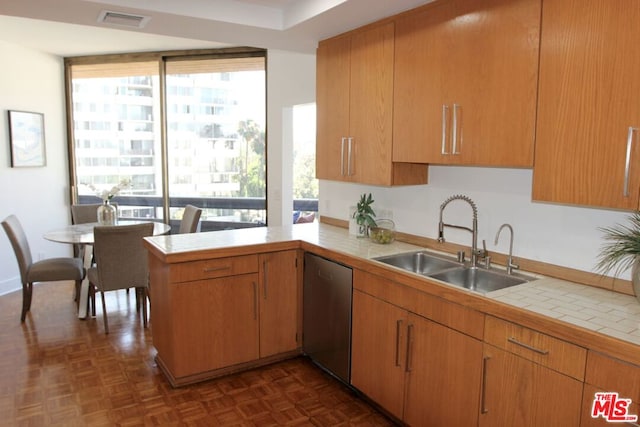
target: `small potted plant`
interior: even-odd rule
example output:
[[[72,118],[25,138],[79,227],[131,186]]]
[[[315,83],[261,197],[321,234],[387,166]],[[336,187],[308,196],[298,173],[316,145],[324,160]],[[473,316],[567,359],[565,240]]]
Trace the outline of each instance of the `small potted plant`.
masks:
[[[376,216],[372,206],[374,201],[370,192],[368,195],[365,193],[361,195],[359,202],[356,204],[356,209],[353,214],[353,218],[354,218],[358,227],[357,237],[364,237],[368,236],[368,228],[376,226],[376,222],[374,218]]]
[[[612,227],[606,227],[598,229],[604,233],[603,237],[605,241],[601,248],[596,269],[604,275],[608,273],[613,272],[614,277],[618,277],[622,273],[631,267],[631,278],[636,298],[640,300],[640,212],[636,212],[629,217],[627,225],[618,224]]]

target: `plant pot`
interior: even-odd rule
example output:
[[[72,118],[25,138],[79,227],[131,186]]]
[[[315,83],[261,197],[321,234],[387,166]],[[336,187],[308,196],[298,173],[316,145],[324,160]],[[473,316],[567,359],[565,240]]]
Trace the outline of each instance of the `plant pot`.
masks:
[[[640,302],[640,257],[636,257],[632,265],[631,278],[633,290],[637,300]]]

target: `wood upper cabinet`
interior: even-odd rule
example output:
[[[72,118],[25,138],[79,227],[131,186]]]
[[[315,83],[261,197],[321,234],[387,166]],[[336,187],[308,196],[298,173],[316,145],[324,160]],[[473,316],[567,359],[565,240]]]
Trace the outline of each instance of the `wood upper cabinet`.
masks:
[[[430,163],[526,167],[533,166],[533,158],[541,2],[536,0],[443,0],[400,16],[396,21],[396,55],[394,75],[394,105],[393,160]]]
[[[543,9],[537,130],[533,184],[533,200],[638,210],[640,189],[640,104],[634,96],[640,92],[640,42],[640,3],[635,0],[545,0]]]
[[[298,272],[298,252],[294,250],[265,253],[259,256],[260,270],[260,358],[295,350],[299,347],[299,335],[298,330],[299,322],[300,278]]]
[[[316,98],[317,110],[316,174],[319,179],[346,181],[377,185],[401,185],[427,183],[426,166],[411,164],[393,164],[391,160],[393,118],[392,113],[393,101],[394,23],[386,24],[370,27],[320,42],[317,52]]]
[[[586,355],[585,349],[527,328],[489,316],[487,316],[485,326],[485,341],[483,353],[483,386],[480,399],[480,412],[479,427],[496,426],[579,426]]]
[[[351,384],[357,388],[396,417],[411,425],[476,425],[478,417],[478,399],[480,387],[482,347],[481,341],[423,317],[355,288],[353,299],[352,330],[352,355]],[[384,279],[356,270],[354,277],[367,283],[378,282]],[[392,282],[386,282],[387,287],[402,287]]]

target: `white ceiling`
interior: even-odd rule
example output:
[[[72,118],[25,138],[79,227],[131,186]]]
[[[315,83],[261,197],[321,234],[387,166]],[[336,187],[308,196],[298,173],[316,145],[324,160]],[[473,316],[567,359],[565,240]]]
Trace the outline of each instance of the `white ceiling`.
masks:
[[[71,56],[95,54],[236,46],[249,46],[314,54],[318,41],[431,1],[427,0],[171,0],[1,0],[0,5],[0,41],[21,45],[61,56]],[[144,28],[127,28],[97,22],[98,15],[104,10],[147,16],[151,18]]]

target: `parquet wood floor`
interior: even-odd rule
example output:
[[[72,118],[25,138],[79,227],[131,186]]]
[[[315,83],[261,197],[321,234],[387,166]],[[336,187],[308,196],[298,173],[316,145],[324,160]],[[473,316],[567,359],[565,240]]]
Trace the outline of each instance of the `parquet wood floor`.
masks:
[[[150,329],[145,330],[136,312],[134,294],[121,291],[107,293],[110,335],[104,334],[99,296],[97,317],[83,321],[75,317],[75,304],[72,300],[72,282],[36,284],[31,311],[24,324],[20,323],[21,294],[17,291],[0,297],[0,425],[7,426],[292,426],[386,426],[393,424],[361,400],[347,388],[302,357],[261,368],[181,388],[172,388],[155,364]]]

